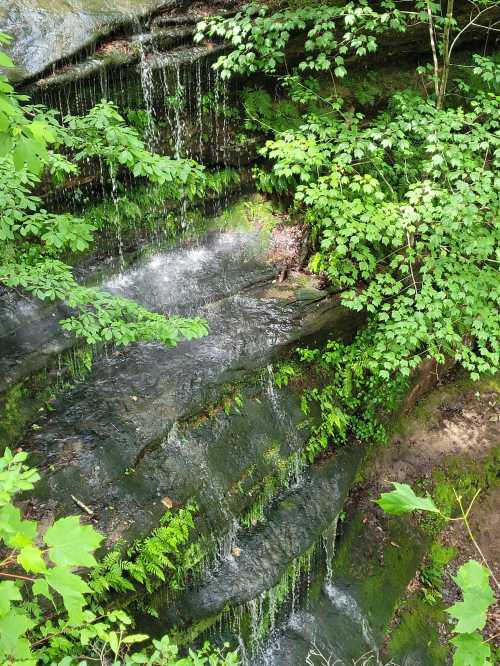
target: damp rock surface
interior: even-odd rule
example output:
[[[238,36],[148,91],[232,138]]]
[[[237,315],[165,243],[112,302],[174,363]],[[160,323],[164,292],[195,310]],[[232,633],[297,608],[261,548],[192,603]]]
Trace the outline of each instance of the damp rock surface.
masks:
[[[11,76],[17,80],[21,80],[39,75],[51,65],[60,60],[71,56],[96,40],[125,24],[132,24],[152,12],[172,4],[166,0],[0,0],[0,30],[12,36],[13,40],[10,50],[16,69]]]
[[[358,511],[340,531],[334,556],[327,571],[319,573],[316,583],[311,584],[312,592],[301,605],[268,639],[256,652],[251,661],[252,666],[287,666],[291,664],[339,664],[382,664],[380,653],[387,627],[398,601],[404,593],[420,562],[426,547],[426,538],[403,520],[384,519],[384,540],[380,526],[366,521],[364,511]]]
[[[128,297],[160,313],[205,317],[209,326],[209,336],[170,348],[154,343],[137,344],[100,355],[87,379],[59,398],[54,409],[22,443],[45,473],[37,491],[39,512],[61,514],[75,511],[72,495],[95,511],[98,527],[114,541],[123,534],[140,535],[152,530],[164,509],[161,500],[166,494],[182,504],[194,496],[203,502],[208,521],[222,518],[213,497],[224,496],[252,465],[258,478],[258,465],[264,451],[278,442],[285,456],[306,441],[307,429],[297,437],[292,434],[303,419],[300,410],[300,391],[289,390],[276,397],[266,367],[298,340],[306,341],[321,333],[332,332],[341,337],[351,336],[355,327],[352,316],[325,293],[319,300],[317,290],[312,290],[314,298],[304,298],[304,279],[277,284],[278,269],[266,261],[266,245],[258,229],[230,229],[213,232],[174,248],[152,250],[123,272],[105,281],[103,288],[118,295]],[[229,393],[229,406],[236,392],[240,393],[244,405],[225,414],[220,401]],[[214,418],[205,419],[209,407]]]
[[[360,458],[360,450],[354,447],[338,453],[329,460],[317,465],[297,481],[296,485],[283,494],[269,510],[263,522],[249,532],[236,536],[232,552],[193,590],[187,592],[180,600],[177,609],[160,609],[160,623],[188,624],[218,613],[229,607],[233,608],[250,601],[257,599],[277,585],[290,565],[321,540],[322,535],[335,523],[355,474]]]

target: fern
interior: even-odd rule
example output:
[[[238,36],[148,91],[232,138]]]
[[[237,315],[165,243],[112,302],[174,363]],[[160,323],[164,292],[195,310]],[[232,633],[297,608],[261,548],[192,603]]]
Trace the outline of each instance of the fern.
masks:
[[[134,542],[125,552],[119,547],[107,554],[93,572],[90,584],[96,596],[103,596],[112,591],[122,593],[134,590],[137,583],[145,587],[148,592],[152,591],[158,581],[165,582],[169,571],[171,585],[177,589],[180,585],[185,571],[195,563],[196,546],[189,542],[194,525],[193,515],[199,509],[195,503],[191,503],[177,511],[168,511],[160,520],[160,525],[148,537]]]

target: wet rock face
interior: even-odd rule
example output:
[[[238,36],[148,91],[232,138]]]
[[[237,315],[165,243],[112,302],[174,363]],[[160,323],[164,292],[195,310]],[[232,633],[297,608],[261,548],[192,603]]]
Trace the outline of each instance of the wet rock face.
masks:
[[[312,592],[303,604],[263,645],[251,662],[252,666],[286,666],[298,664],[377,664],[386,663],[379,654],[395,607],[415,573],[428,544],[423,534],[402,519],[383,517],[382,525],[365,523],[366,514],[361,510],[354,514],[341,532],[336,544],[335,555],[327,572],[318,574],[318,584],[311,583]],[[416,662],[409,660],[408,664],[428,664],[425,660]]]
[[[17,67],[14,76],[17,81],[39,75],[48,67],[59,60],[72,56],[78,51],[122,25],[136,21],[150,13],[172,3],[165,0],[0,0],[0,30],[14,37],[10,52]]]
[[[178,628],[220,613],[226,608],[233,608],[259,598],[278,584],[289,567],[308,550],[315,546],[330,527],[335,524],[356,471],[360,458],[360,451],[353,448],[343,450],[332,458],[303,473],[295,484],[280,496],[269,509],[263,522],[249,531],[235,537],[233,552],[216,565],[195,588],[187,590],[174,607],[158,606],[159,619],[157,624],[163,628],[174,625]]]
[[[260,231],[231,229],[209,233],[202,238],[144,256],[119,275],[106,281],[104,288],[119,295],[129,297],[160,313],[206,317],[210,336],[171,348],[158,344],[139,344],[101,356],[86,380],[59,400],[55,409],[23,443],[45,472],[38,490],[38,506],[43,512],[62,514],[74,511],[71,494],[97,511],[98,527],[114,541],[121,533],[140,536],[153,528],[164,509],[160,500],[166,495],[181,503],[195,497],[202,506],[207,523],[231,522],[216,498],[225,497],[251,467],[257,480],[271,471],[261,464],[264,452],[277,444],[282,457],[286,457],[306,443],[307,430],[295,431],[303,418],[300,408],[300,391],[287,390],[276,396],[266,366],[295,342],[332,329],[339,336],[349,336],[354,328],[352,315],[339,307],[336,301],[314,289],[304,290],[304,284],[273,283],[279,271],[265,260],[266,246]],[[244,406],[228,415],[220,408],[220,400],[228,392],[241,391]],[[229,503],[237,514],[245,500],[237,492]],[[205,411],[218,403],[214,418],[205,419]]]

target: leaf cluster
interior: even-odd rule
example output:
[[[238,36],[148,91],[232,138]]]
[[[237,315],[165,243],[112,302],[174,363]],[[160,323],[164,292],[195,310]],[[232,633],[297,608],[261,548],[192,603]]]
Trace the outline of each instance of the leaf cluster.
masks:
[[[131,633],[132,621],[123,610],[102,608],[97,602],[96,595],[113,587],[109,563],[112,552],[98,565],[93,555],[103,539],[91,525],[83,525],[78,516],[65,517],[56,521],[43,532],[37,521],[25,519],[13,501],[17,493],[32,489],[39,478],[37,471],[26,465],[27,454],[23,452],[12,453],[8,448],[0,460],[0,658],[3,664],[30,666],[37,664],[58,664],[64,666],[87,663],[86,659],[122,665],[143,664],[150,666],[235,666],[240,662],[236,652],[212,649],[208,643],[198,650],[189,650],[187,656],[181,657],[179,648],[166,637],[150,642],[148,635]],[[128,552],[130,560],[122,562],[122,570],[129,578],[121,577],[123,590],[134,590],[131,579],[147,585],[153,575],[163,581],[165,568],[177,577],[180,564],[180,555],[193,526],[192,515],[196,508],[190,505],[174,514],[170,512],[162,519],[160,527],[149,537],[133,545]],[[90,569],[91,575],[87,582],[82,575],[82,568]],[[141,650],[134,649],[139,642],[145,645]],[[104,583],[105,571],[109,579]]]
[[[392,0],[382,0],[377,11],[367,0],[355,0],[339,5],[321,4],[273,11],[260,4],[249,4],[233,17],[228,18],[216,17],[198,23],[195,41],[201,41],[207,37],[222,39],[232,45],[231,53],[220,56],[215,67],[220,70],[222,79],[228,79],[235,74],[251,74],[257,72],[274,73],[286,62],[286,51],[297,35],[302,35],[300,50],[304,56],[296,66],[300,72],[323,71],[333,68],[336,77],[344,77],[347,72],[345,65],[346,58],[353,55],[362,56],[377,51],[377,36],[389,30],[405,31],[406,22],[403,14]]]

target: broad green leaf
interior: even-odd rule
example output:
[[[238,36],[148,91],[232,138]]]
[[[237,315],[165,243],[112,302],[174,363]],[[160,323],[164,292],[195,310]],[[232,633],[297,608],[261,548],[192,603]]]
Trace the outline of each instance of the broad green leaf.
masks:
[[[490,573],[486,567],[475,560],[470,560],[458,569],[457,575],[453,577],[454,582],[459,586],[463,593],[470,591],[472,591],[476,593],[481,592],[485,594],[493,596],[489,584]]]
[[[5,68],[10,68],[14,67],[14,64],[10,57],[5,53],[0,51],[0,67]]]
[[[32,147],[27,139],[21,136],[18,140],[13,153],[13,159],[15,167],[18,171],[22,170],[26,162],[30,162],[33,156]]]
[[[40,573],[46,570],[46,564],[43,559],[41,550],[33,545],[28,545],[23,547],[17,557],[18,562],[27,572]]]
[[[37,528],[35,521],[22,520],[20,509],[9,503],[0,509],[0,538],[4,540],[7,545],[12,548],[20,548],[32,544],[36,536]]]
[[[83,620],[83,614],[82,610],[86,602],[84,594],[90,592],[90,589],[83,579],[62,566],[58,566],[47,570],[45,577],[49,585],[61,595],[65,607],[68,613],[70,623],[77,624]]]
[[[53,600],[52,594],[51,594],[49,589],[48,584],[45,578],[38,578],[33,584],[32,589],[33,595],[40,595],[45,597],[52,602]]]
[[[45,532],[44,541],[50,547],[48,552],[50,559],[58,566],[83,566],[90,567],[96,565],[96,560],[92,554],[102,541],[102,538],[91,525],[82,525],[78,516],[70,516],[57,521]]]
[[[480,634],[476,633],[471,633],[467,634],[462,634],[455,637],[450,641],[456,648],[453,658],[453,666],[490,666],[491,662],[491,650],[489,645],[484,642]]]
[[[26,615],[12,611],[0,619],[0,654],[14,657],[18,660],[23,659],[29,659],[31,655],[29,642],[24,637],[25,633],[33,626],[34,622],[29,619]]]
[[[395,489],[387,493],[383,493],[377,502],[386,513],[397,515],[411,512],[417,510],[439,513],[439,511],[430,497],[420,497],[416,495],[411,487],[407,484],[403,484],[395,482],[391,482]]]
[[[119,654],[118,653],[119,647],[119,640],[117,635],[116,632],[110,632],[108,637],[108,641],[111,648],[115,655]]]
[[[483,628],[486,622],[488,607],[494,602],[495,597],[489,583],[489,572],[485,567],[474,560],[470,560],[459,568],[457,575],[453,579],[460,588],[463,595],[463,601],[456,603],[446,611],[458,621],[454,629],[456,633],[470,634],[475,631]]]
[[[22,599],[20,592],[14,581],[4,581],[0,583],[0,617],[5,615],[9,612],[11,605],[10,601],[18,601]]]
[[[134,635],[129,635],[127,636],[123,639],[123,643],[127,644],[131,644],[145,641],[149,639],[149,636],[145,634],[132,634]]]

